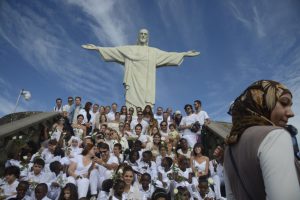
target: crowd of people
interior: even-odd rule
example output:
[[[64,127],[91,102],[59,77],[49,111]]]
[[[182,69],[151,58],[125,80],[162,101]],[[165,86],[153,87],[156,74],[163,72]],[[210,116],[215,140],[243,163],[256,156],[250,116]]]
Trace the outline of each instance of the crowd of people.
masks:
[[[72,200],[81,199],[125,199],[132,200],[167,199],[204,199],[208,200],[215,199],[224,199],[225,193],[223,174],[223,148],[221,144],[215,149],[214,158],[210,159],[204,154],[205,150],[201,141],[201,131],[204,126],[210,123],[209,115],[201,109],[201,101],[195,100],[193,106],[189,104],[184,106],[185,116],[178,110],[174,113],[171,108],[156,107],[155,114],[151,106],[133,108],[124,106],[119,107],[115,102],[110,106],[102,106],[88,102],[83,105],[80,97],[68,97],[68,104],[63,105],[61,98],[57,98],[54,111],[61,113],[57,120],[50,129],[45,128],[40,135],[40,147],[25,146],[6,162],[5,179],[2,183],[2,195],[7,199],[14,199],[61,200],[68,199]]]
[[[233,102],[228,113],[232,116],[233,126],[230,133],[225,140],[226,150],[223,144],[218,144],[211,157],[207,157],[205,143],[201,136],[203,130],[210,122],[208,114],[202,110],[201,101],[195,100],[194,105],[188,104],[184,106],[185,116],[179,111],[173,112],[171,108],[156,107],[155,114],[150,106],[133,108],[124,106],[119,108],[115,102],[110,106],[100,106],[87,101],[83,107],[80,97],[73,98],[69,96],[67,105],[62,106],[62,99],[58,98],[53,111],[61,112],[57,120],[50,129],[44,128],[40,134],[38,148],[32,141],[18,147],[5,163],[5,177],[1,181],[1,199],[34,200],[75,200],[79,199],[118,200],[167,200],[171,199],[180,200],[208,200],[225,199],[236,200],[266,199],[279,200],[284,199],[293,200],[300,199],[300,175],[299,150],[296,138],[297,130],[288,124],[288,119],[294,116],[292,109],[292,94],[287,88],[278,82],[263,80],[252,84]]]

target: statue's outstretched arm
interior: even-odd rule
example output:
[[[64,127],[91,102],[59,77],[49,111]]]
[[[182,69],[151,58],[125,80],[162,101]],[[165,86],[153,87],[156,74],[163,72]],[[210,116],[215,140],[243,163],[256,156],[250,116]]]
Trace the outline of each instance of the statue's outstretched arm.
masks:
[[[194,50],[192,50],[184,53],[185,55],[183,56],[186,56],[191,57],[196,56],[200,54],[201,53]]]
[[[86,45],[81,45],[81,47],[89,50],[96,50],[100,47],[98,47],[93,44],[84,44]]]

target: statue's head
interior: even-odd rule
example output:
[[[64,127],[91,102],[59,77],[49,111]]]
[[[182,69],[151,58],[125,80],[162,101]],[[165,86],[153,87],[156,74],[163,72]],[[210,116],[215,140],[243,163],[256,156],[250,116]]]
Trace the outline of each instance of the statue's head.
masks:
[[[137,45],[146,46],[148,46],[149,38],[149,33],[147,29],[141,29],[138,34],[138,38]]]

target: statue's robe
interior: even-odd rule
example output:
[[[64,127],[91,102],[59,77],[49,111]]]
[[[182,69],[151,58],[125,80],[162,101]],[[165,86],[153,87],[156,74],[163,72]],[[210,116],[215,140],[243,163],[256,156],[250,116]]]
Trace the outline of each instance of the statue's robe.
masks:
[[[99,47],[98,49],[102,57],[106,61],[111,61],[120,63],[125,66],[124,78],[123,82],[125,89],[125,97],[127,106],[141,107],[143,108],[147,105],[151,105],[152,107],[155,103],[156,77],[156,68],[163,66],[172,66],[180,65],[183,60],[184,53],[170,52],[166,52],[153,47],[134,45],[128,45],[130,46],[110,47]]]

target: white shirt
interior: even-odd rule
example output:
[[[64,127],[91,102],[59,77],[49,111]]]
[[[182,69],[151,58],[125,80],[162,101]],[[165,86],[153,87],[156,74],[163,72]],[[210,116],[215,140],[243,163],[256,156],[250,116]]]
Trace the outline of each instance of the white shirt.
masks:
[[[162,114],[160,115],[154,114],[154,117],[158,122],[159,125],[163,120],[163,115]]]
[[[142,133],[141,133],[142,135],[146,134],[146,131],[149,125],[146,121],[142,119],[141,122],[136,121],[138,120],[133,120],[130,125],[131,129],[132,129],[134,134],[135,134],[135,127],[137,124],[141,124],[142,126]]]
[[[107,116],[107,121],[110,122],[115,120],[115,113],[112,111],[108,113]]]
[[[201,125],[203,125],[206,119],[209,119],[209,117],[206,111],[201,110],[200,112],[194,114],[198,115],[197,116],[198,120]]]
[[[193,113],[194,114],[191,114],[187,116],[183,117],[180,123],[180,125],[183,125],[188,126],[196,122],[197,120],[198,122],[198,118],[197,115]],[[189,129],[184,129],[183,131],[183,135],[187,135],[196,134],[194,133]]]

